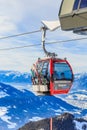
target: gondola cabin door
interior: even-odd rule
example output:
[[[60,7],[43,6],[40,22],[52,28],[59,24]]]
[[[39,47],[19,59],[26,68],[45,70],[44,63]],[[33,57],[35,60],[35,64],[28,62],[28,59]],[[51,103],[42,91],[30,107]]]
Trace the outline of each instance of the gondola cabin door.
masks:
[[[68,62],[68,61],[60,59],[51,59],[50,62],[50,76],[51,74],[50,81],[50,93],[51,95],[58,94],[64,94],[68,93],[72,85],[73,79],[73,74],[72,69],[69,63]]]

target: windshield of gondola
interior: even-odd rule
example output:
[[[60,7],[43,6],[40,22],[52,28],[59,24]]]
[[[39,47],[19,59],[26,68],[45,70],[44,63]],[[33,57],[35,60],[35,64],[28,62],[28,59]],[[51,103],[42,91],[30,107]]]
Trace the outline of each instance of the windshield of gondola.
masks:
[[[64,63],[54,63],[54,79],[57,79],[55,80],[59,79],[72,80],[72,72],[68,64]]]

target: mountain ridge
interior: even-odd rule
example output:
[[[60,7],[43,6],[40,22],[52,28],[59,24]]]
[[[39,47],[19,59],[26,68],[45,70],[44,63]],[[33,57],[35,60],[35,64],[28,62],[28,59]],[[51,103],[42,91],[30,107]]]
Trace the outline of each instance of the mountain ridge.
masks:
[[[6,71],[8,72],[4,72],[0,73],[1,76],[3,74],[2,78],[0,82],[0,125],[4,127],[2,128],[5,130],[16,130],[28,122],[35,121],[47,118],[49,118],[60,115],[66,112],[69,112],[76,117],[82,117],[83,119],[87,119],[87,79],[87,74],[81,74],[75,75],[75,77],[73,85],[69,93],[67,94],[62,95],[46,96],[37,96],[32,90],[31,78],[29,73],[28,73],[25,75],[22,73],[17,72],[13,71]],[[7,81],[5,82],[3,82],[3,76],[5,80],[5,78],[9,77]],[[20,81],[21,74],[23,76],[22,79],[24,79],[21,83],[21,79]],[[14,78],[16,80],[13,80],[13,76]],[[26,81],[26,82],[23,81],[27,80]],[[84,85],[83,83],[84,80]],[[28,76],[29,74],[29,78]],[[19,76],[19,80],[18,78]],[[30,83],[29,81],[30,79]],[[80,84],[79,82],[80,80]]]
[[[26,124],[22,127],[17,130],[51,130],[49,129],[56,130],[87,130],[87,120],[85,120],[81,118],[75,118],[74,115],[73,115],[70,113],[64,113],[60,115],[49,119],[49,118],[42,120],[34,122],[30,122]]]
[[[31,83],[31,77],[30,73],[25,72],[13,71],[7,70],[9,71],[0,71],[0,82],[6,82],[11,83],[9,82],[21,83],[19,82],[24,83]]]

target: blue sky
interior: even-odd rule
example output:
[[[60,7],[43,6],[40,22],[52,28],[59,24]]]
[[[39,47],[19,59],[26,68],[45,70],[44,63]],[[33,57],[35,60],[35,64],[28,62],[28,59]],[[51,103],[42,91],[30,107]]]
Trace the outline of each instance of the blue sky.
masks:
[[[46,1],[38,0],[23,0],[25,1],[17,0],[0,0],[0,37],[16,34],[25,32],[29,32],[40,29],[41,25],[42,27],[41,21],[44,20],[58,20],[58,13],[61,1],[62,0],[44,0]],[[0,50],[0,70],[15,70],[23,72],[29,72],[30,69],[32,65],[37,59],[39,57],[44,57],[44,55],[43,50],[41,46],[35,46],[35,47],[19,49],[12,50],[6,51],[2,51]],[[81,40],[83,41],[67,42],[68,43],[51,44],[47,45],[47,49],[50,51],[56,52],[60,58],[68,57],[67,58],[67,59],[70,63],[72,66],[74,73],[83,72],[87,72],[87,40]],[[32,34],[14,38],[2,40],[0,40],[0,49],[12,47],[25,45],[29,45],[41,43],[41,37],[42,33],[40,32],[38,33]],[[78,38],[85,37],[85,36],[76,35],[71,32],[66,32],[59,29],[53,32],[48,31],[47,34],[46,38],[46,42],[49,41],[57,41],[70,39],[74,38]]]

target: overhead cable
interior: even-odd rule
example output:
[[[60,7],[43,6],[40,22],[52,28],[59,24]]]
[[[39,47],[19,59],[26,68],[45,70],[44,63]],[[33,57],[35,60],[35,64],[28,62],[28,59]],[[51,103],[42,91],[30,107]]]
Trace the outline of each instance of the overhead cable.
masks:
[[[40,44],[34,44],[22,46],[11,47],[7,48],[1,48],[0,51],[10,50],[17,49],[27,48],[36,46],[40,46],[42,44],[38,43]],[[81,38],[71,39],[65,40],[61,41],[63,40],[59,41],[47,42],[45,43],[47,44],[55,44],[68,42],[75,41],[83,40],[87,39],[87,37],[83,37],[85,38]]]
[[[47,44],[57,44],[55,43],[59,44],[57,43],[63,43],[75,41],[86,40],[87,38],[87,37],[82,37],[84,38],[77,38],[64,40],[55,41],[49,42],[44,43]],[[29,32],[21,33],[13,35],[2,37],[0,37],[0,40],[7,39],[15,37],[17,37],[30,34],[40,32],[41,30],[42,29],[34,31]],[[6,48],[1,48],[0,51],[11,50],[16,49],[27,48],[36,46],[40,46],[42,44],[32,44],[34,45],[29,45],[19,46]]]
[[[62,41],[63,40],[58,41],[48,42],[46,42],[46,44],[50,44],[61,43],[70,42],[75,41],[86,40],[87,38],[87,37],[82,37],[84,38],[77,38],[64,40]]]
[[[5,48],[1,48],[0,51],[12,50],[17,49],[28,48],[29,47],[40,46],[42,44],[32,44],[34,45],[29,45],[21,46],[11,47]]]
[[[13,35],[0,37],[0,40],[9,39],[10,38],[17,37],[30,34],[40,32],[42,30],[38,30],[34,31],[28,32],[16,34]]]

